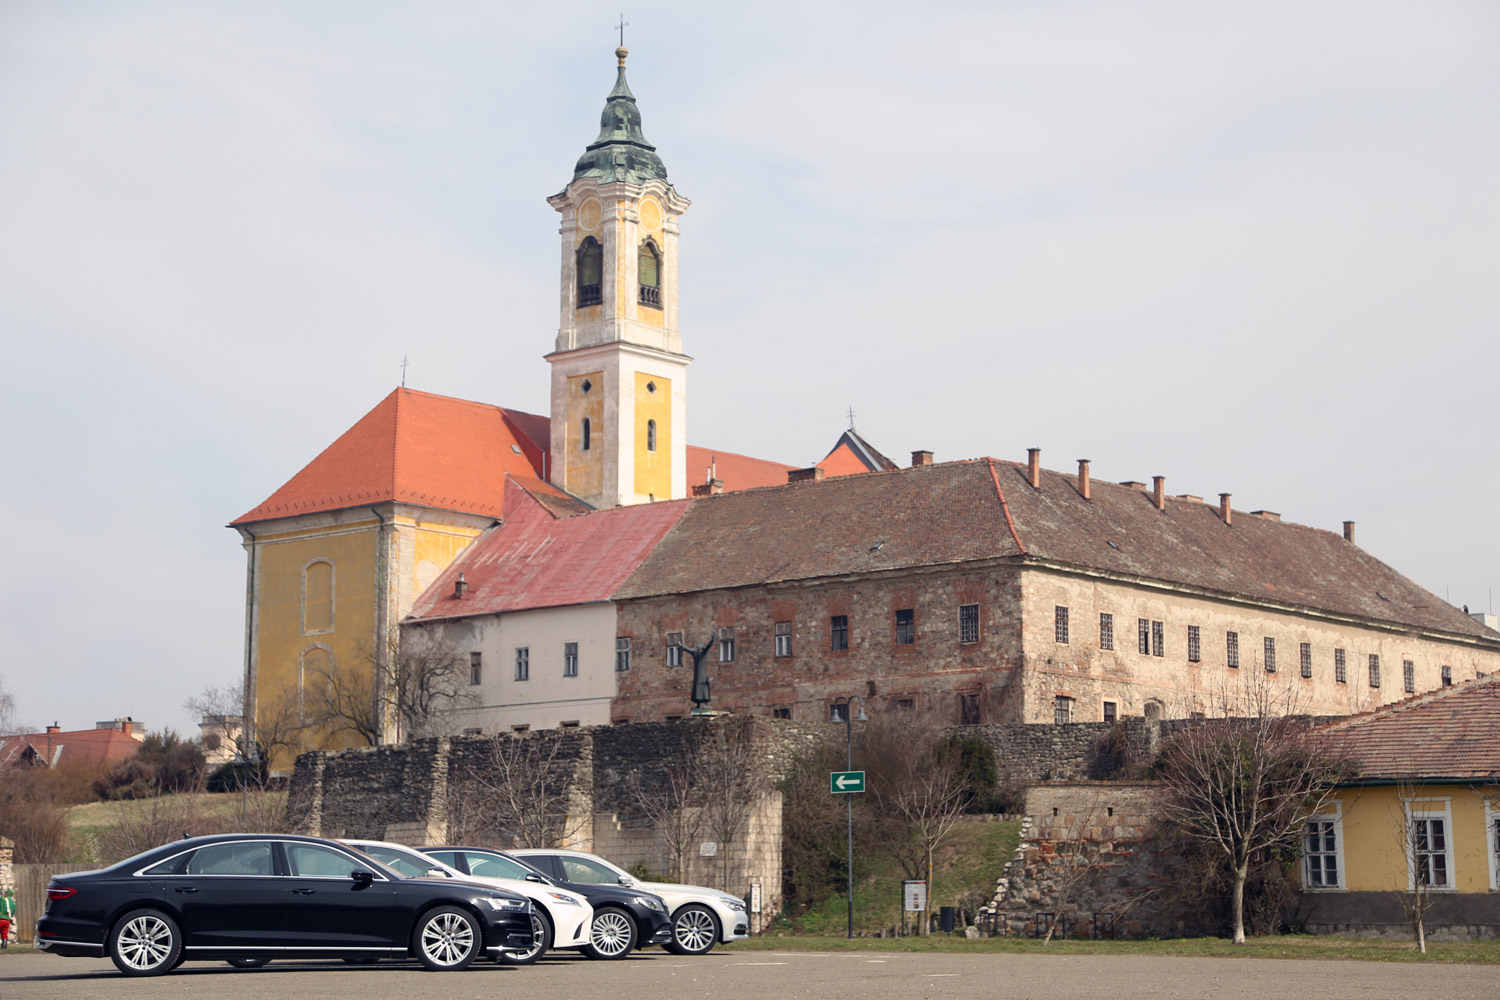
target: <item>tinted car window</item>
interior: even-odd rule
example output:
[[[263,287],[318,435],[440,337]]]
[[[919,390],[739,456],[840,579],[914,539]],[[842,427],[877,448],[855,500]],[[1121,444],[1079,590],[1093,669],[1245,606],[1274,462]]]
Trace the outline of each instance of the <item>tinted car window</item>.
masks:
[[[147,871],[147,875],[213,875],[268,876],[273,874],[272,852],[271,843],[236,843],[208,845],[155,866]]]
[[[504,858],[467,853],[466,858],[470,872],[477,876],[517,879],[524,879],[533,873],[530,869],[516,862]]]
[[[564,856],[559,859],[567,879],[576,883],[617,885],[619,876],[615,871],[590,860]]]
[[[285,843],[291,875],[305,877],[327,877],[348,878],[353,870],[362,866],[359,862],[348,856],[320,845],[297,843]]]
[[[411,877],[425,877],[430,871],[438,866],[432,861],[410,853],[371,845],[359,849],[406,876]]]

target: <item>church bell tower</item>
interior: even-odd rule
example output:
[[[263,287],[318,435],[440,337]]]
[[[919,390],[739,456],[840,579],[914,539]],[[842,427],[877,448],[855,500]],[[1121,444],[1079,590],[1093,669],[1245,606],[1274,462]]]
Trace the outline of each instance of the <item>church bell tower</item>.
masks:
[[[669,184],[663,162],[642,134],[640,112],[625,79],[626,48],[619,47],[617,81],[606,99],[598,138],[585,149],[565,190],[547,200],[561,215],[560,323],[554,351],[545,357],[551,365],[551,482],[599,508],[686,497],[686,372],[691,359],[683,353],[677,326],[677,256],[678,218],[690,203]]]

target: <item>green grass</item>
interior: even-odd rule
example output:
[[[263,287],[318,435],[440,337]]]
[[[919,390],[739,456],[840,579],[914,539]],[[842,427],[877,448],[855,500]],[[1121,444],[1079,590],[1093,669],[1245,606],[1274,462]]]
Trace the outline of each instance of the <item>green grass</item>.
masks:
[[[68,821],[70,829],[76,833],[92,829],[96,831],[113,828],[121,822],[136,819],[163,805],[151,799],[92,802],[68,808]],[[219,793],[203,792],[163,796],[162,799],[172,800],[172,807],[185,812],[194,812],[199,816],[238,820],[241,809],[241,796],[235,792]],[[282,810],[285,806],[285,792],[256,793],[276,798]]]
[[[765,936],[740,941],[726,947],[750,951],[821,951],[940,952],[980,954],[1132,955],[1312,959],[1492,964],[1500,964],[1500,941],[1428,942],[1428,954],[1419,953],[1411,941],[1295,935],[1251,938],[1245,945],[1237,946],[1225,939],[1211,938],[1123,941],[1057,940],[1045,946],[1038,940],[1009,938],[968,939],[958,935],[935,934],[927,937],[845,939],[841,936],[804,935],[779,937],[773,931]]]

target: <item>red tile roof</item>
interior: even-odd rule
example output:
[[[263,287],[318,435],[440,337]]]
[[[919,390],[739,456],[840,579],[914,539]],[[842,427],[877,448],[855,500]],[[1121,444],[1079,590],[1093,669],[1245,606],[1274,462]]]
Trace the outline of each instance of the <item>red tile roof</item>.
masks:
[[[65,763],[90,763],[111,764],[133,757],[142,745],[141,741],[117,729],[94,729],[79,731],[23,734],[0,737],[0,769],[30,760],[55,766]]]
[[[382,502],[399,501],[493,517],[502,515],[506,475],[539,476],[543,448],[536,440],[538,422],[545,428],[546,419],[493,406],[398,387],[268,499],[231,523],[241,524]]]
[[[987,458],[848,476],[701,498],[617,595],[636,597],[995,559],[1044,562],[1190,586],[1201,590],[1485,639],[1495,645],[1499,636],[1335,533],[1237,512],[1227,527],[1211,505],[1168,498],[1164,512],[1138,489],[1094,481],[1091,500],[1082,499],[1071,476],[1043,470],[1040,489],[1031,488],[1022,465]]]
[[[828,455],[818,465],[824,469],[827,476],[834,476],[893,469],[897,468],[896,464],[877,450],[852,429],[845,432]]]
[[[769,461],[692,445],[686,445],[687,480],[689,487],[715,477],[720,478],[726,492],[764,486],[772,486],[787,483],[787,473],[795,467]],[[711,467],[715,475],[708,474]]]
[[[600,510],[559,518],[514,480],[506,486],[506,521],[483,534],[419,597],[407,621],[430,620],[607,601],[613,593],[676,522],[693,501],[678,500]],[[462,572],[469,589],[463,598],[454,597],[454,583]]]
[[[1500,780],[1500,675],[1494,675],[1396,703],[1322,728],[1336,744],[1348,752],[1360,767],[1360,780],[1400,779],[1405,778],[1472,780]]]

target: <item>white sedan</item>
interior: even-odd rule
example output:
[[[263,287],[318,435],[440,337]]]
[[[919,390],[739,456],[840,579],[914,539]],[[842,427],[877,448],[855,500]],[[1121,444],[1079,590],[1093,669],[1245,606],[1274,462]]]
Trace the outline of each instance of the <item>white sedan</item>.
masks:
[[[405,875],[416,877],[446,877],[506,889],[526,896],[533,901],[533,949],[518,953],[502,953],[501,961],[513,964],[528,964],[535,961],[549,949],[583,949],[591,946],[590,931],[593,920],[593,908],[581,895],[538,882],[464,874],[436,859],[398,843],[345,839],[344,843],[371,856]]]
[[[634,887],[659,896],[664,900],[672,916],[674,940],[663,946],[676,954],[706,955],[719,941],[728,942],[748,937],[748,920],[743,900],[716,889],[701,886],[641,881],[605,859],[585,852],[562,849],[514,849],[507,852],[566,882],[591,883]]]

